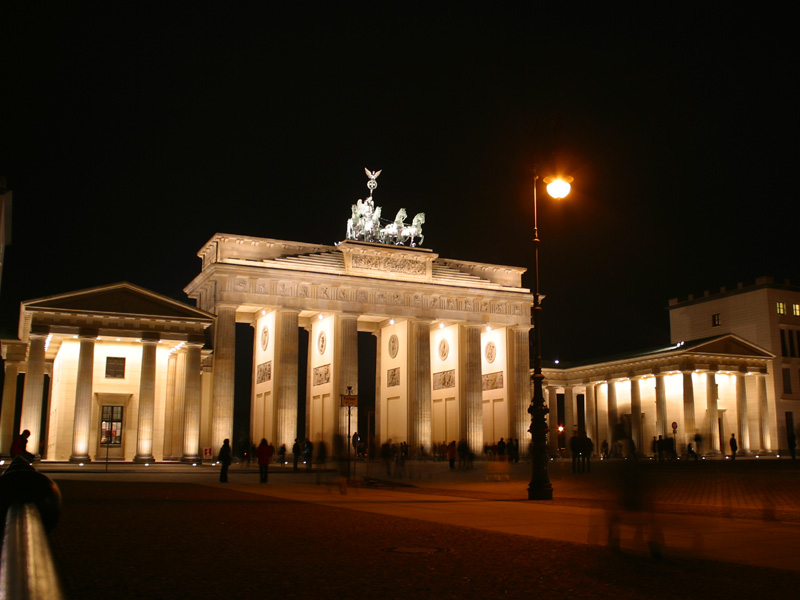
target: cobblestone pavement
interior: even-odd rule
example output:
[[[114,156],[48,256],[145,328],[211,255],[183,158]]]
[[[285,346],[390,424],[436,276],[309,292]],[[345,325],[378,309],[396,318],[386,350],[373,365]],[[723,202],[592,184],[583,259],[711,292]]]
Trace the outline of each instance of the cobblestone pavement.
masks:
[[[660,560],[643,553],[482,529],[475,523],[444,523],[415,517],[414,494],[420,499],[419,505],[452,517],[460,502],[492,512],[492,520],[504,520],[516,507],[532,507],[525,499],[529,467],[515,464],[504,481],[487,481],[486,464],[466,472],[451,472],[442,464],[408,465],[404,479],[386,478],[379,465],[370,465],[370,488],[350,489],[346,499],[338,494],[336,474],[323,472],[317,487],[315,474],[274,471],[265,487],[258,484],[255,468],[234,467],[229,486],[217,483],[214,470],[122,468],[113,473],[74,473],[72,469],[43,466],[61,487],[64,503],[61,520],[50,536],[69,598],[248,598],[271,595],[288,598],[334,598],[357,595],[379,598],[492,598],[496,597],[577,598],[713,598],[731,595],[742,598],[795,594],[800,580],[798,570],[775,569],[664,554]],[[778,519],[778,526],[794,532],[800,508],[799,470],[790,461],[739,461],[734,465],[718,461],[707,464],[643,465],[655,510],[727,517],[721,523],[761,523]],[[556,498],[549,506],[615,505],[620,493],[613,462],[596,465],[591,474],[572,475],[568,463],[551,463],[550,472]],[[380,490],[382,498],[402,497],[403,516],[348,509],[348,502],[377,503],[373,490]],[[367,466],[358,464],[355,479],[362,482]]]

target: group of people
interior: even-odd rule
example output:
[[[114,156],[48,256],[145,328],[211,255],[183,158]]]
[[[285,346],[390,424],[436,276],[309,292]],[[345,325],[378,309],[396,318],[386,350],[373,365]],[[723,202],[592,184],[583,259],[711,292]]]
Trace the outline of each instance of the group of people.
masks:
[[[274,446],[263,437],[254,453],[259,466],[260,483],[267,483],[269,465],[275,452]],[[230,444],[230,440],[226,438],[223,442],[218,454],[217,459],[220,466],[220,472],[219,481],[223,483],[228,483],[228,470],[233,458]],[[285,455],[285,445],[282,449]]]

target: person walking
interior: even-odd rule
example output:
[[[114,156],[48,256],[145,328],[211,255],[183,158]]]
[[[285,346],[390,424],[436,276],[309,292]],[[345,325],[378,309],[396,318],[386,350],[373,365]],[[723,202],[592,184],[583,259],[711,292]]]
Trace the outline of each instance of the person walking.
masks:
[[[255,453],[258,461],[260,477],[260,483],[267,483],[268,479],[268,469],[274,450],[273,446],[269,444],[265,438],[262,439]]]
[[[737,451],[738,449],[738,444],[736,439],[735,438],[735,434],[731,434],[731,438],[729,443],[731,451],[731,459],[735,461]]]
[[[301,447],[297,439],[295,439],[292,449],[293,457],[293,470],[296,471],[298,470],[298,464],[300,456]]]
[[[230,444],[230,440],[226,438],[218,453],[218,461],[221,466],[219,481],[226,483],[228,482],[227,473],[232,460],[232,456]]]

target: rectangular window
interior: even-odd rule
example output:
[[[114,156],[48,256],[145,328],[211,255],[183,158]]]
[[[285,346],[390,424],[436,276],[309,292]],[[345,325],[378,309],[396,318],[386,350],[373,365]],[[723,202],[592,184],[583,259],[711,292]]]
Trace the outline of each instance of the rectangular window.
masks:
[[[105,378],[125,378],[125,357],[107,357],[106,366],[106,371]]]
[[[712,315],[712,327],[716,327],[721,325],[721,322],[720,313],[716,313]]]
[[[783,386],[785,394],[791,394],[792,392],[791,377],[791,373],[789,368],[783,368]]]
[[[780,332],[780,336],[782,356],[787,356],[787,342],[786,337],[787,331],[781,328]]]
[[[777,302],[776,305],[777,310],[777,314],[782,315],[786,314],[786,306],[784,302]]]
[[[101,445],[118,446],[121,444],[122,421],[123,406],[102,406],[101,437]]]
[[[788,329],[789,351],[791,357],[797,357],[797,352],[795,342],[795,338],[794,331]]]
[[[800,304],[792,304],[792,312],[793,316],[800,316]]]

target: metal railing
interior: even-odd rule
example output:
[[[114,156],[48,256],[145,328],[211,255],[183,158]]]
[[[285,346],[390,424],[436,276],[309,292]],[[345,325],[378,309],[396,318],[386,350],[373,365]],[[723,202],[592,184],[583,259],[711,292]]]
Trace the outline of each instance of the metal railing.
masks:
[[[53,558],[47,533],[57,524],[61,502],[60,492],[54,482],[34,469],[24,458],[16,457],[0,478],[0,514],[5,520],[0,559],[0,600],[63,600],[65,597]]]

